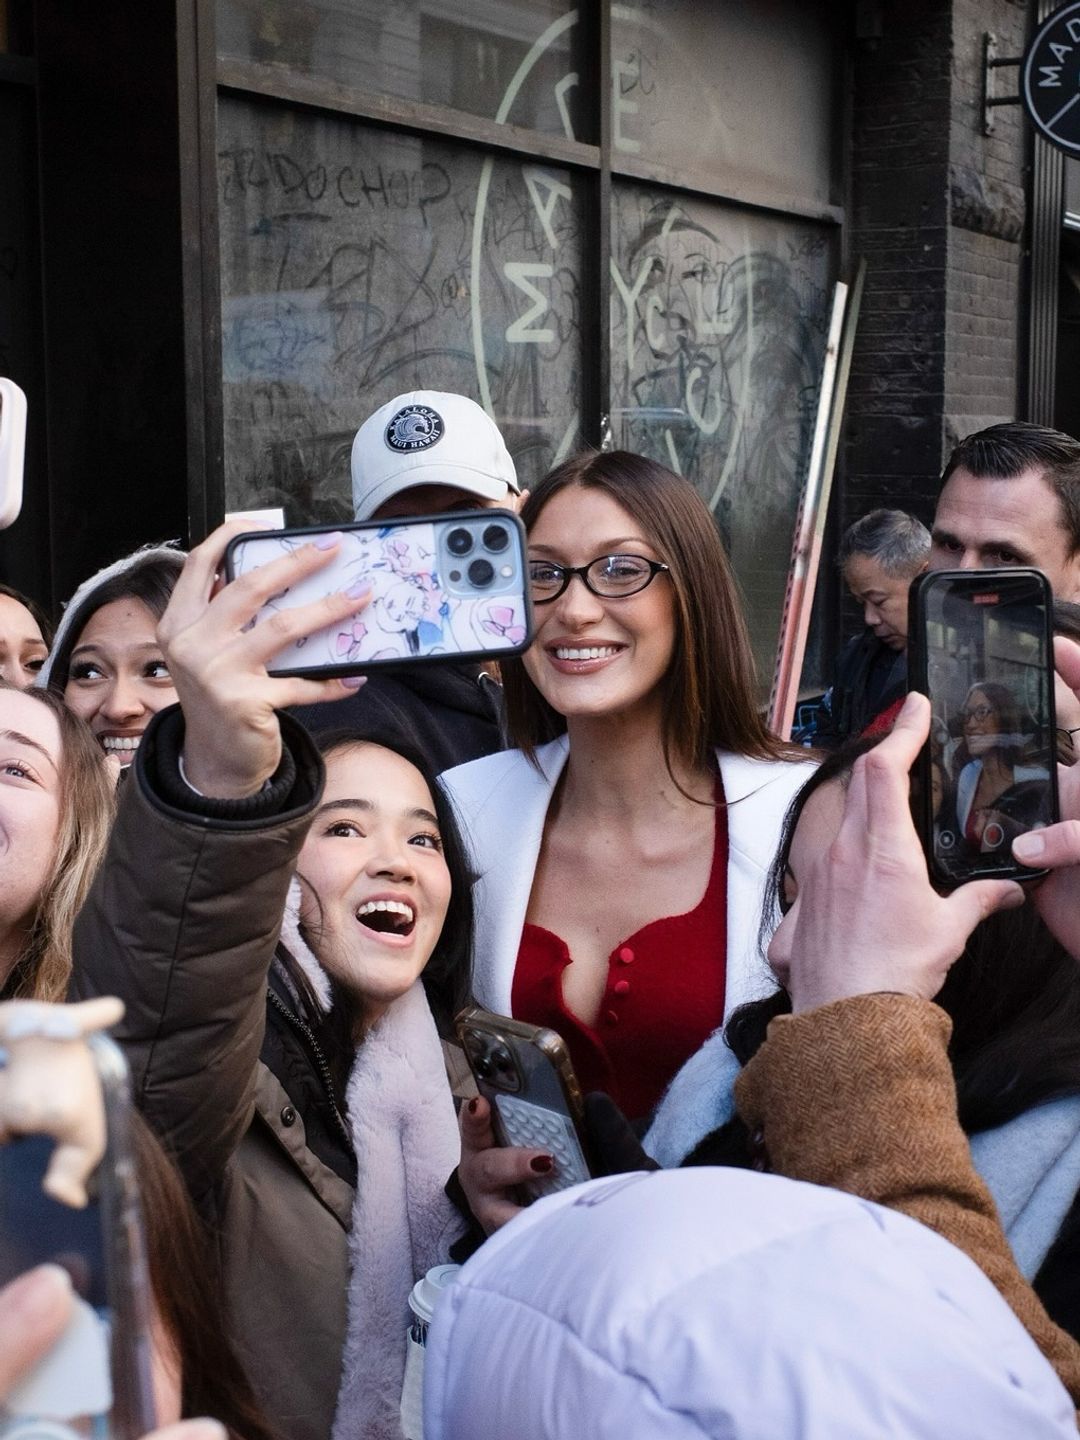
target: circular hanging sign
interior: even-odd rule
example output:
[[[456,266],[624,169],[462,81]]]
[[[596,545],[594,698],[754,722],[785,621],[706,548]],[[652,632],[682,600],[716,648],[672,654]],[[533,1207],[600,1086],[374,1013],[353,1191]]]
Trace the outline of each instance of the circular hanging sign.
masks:
[[[1080,3],[1073,3],[1058,9],[1043,22],[1028,47],[1022,68],[1021,93],[1025,109],[1041,134],[1054,145],[1071,154],[1080,155]]]

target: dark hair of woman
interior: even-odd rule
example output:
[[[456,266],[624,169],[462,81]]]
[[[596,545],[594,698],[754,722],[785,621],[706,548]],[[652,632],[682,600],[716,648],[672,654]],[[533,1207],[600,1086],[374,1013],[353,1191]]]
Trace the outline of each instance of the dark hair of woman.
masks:
[[[181,1417],[213,1416],[225,1425],[233,1440],[276,1440],[276,1434],[261,1411],[246,1374],[228,1337],[222,1310],[220,1279],[208,1258],[214,1253],[213,1241],[196,1214],[179,1173],[137,1111],[131,1115],[133,1148],[141,1195],[151,1287],[157,1309],[181,1367]]]
[[[977,926],[934,1001],[948,1014],[954,1026],[949,1051],[956,1082],[960,1125],[968,1135],[999,1126],[1037,1104],[1080,1091],[1080,964],[1053,938],[1030,903],[1018,910],[998,912]],[[784,878],[797,823],[810,796],[832,780],[846,781],[856,760],[884,738],[876,735],[830,754],[795,797],[786,815],[779,848],[769,875],[761,933],[763,949],[783,909]],[[764,999],[742,1006],[729,1018],[724,1037],[738,1060],[745,1065],[765,1041],[768,1024],[778,1015],[791,1013],[790,998],[782,988]],[[751,1151],[746,1125],[737,1117],[703,1139],[685,1163],[750,1165]]]
[[[471,1001],[474,918],[472,891],[474,872],[452,805],[420,750],[395,735],[335,728],[312,737],[324,760],[341,751],[365,745],[384,747],[412,765],[422,776],[432,796],[442,844],[442,852],[451,879],[451,893],[445,920],[437,943],[420,977],[440,1036],[451,1036],[456,1014]],[[327,1055],[338,1099],[342,1102],[355,1048],[353,1003],[342,985],[331,980],[332,1005],[329,1014],[323,1011],[305,974],[282,945],[276,954],[300,999],[304,1020],[313,1028]]]
[[[563,490],[575,486],[602,491],[633,517],[668,569],[675,607],[675,644],[671,665],[665,678],[662,729],[664,755],[669,771],[675,758],[688,768],[710,768],[716,748],[755,758],[779,758],[790,753],[767,729],[759,713],[753,658],[737,585],[712,515],[691,484],[655,461],[624,451],[585,451],[555,468],[531,491],[520,516],[529,531],[546,505]],[[538,746],[564,732],[565,721],[536,690],[519,657],[500,662],[510,736],[531,760]]]
[[[51,646],[53,634],[53,628],[44,611],[33,599],[14,588],[0,582],[0,595],[12,599],[22,606],[30,613],[38,627],[47,648]]]
[[[184,555],[178,551],[174,560],[158,554],[147,555],[143,560],[136,559],[128,568],[105,580],[88,594],[70,618],[65,615],[62,625],[62,637],[52,658],[47,688],[62,696],[69,680],[72,653],[78,644],[89,621],[101,609],[117,600],[132,599],[140,601],[159,622],[164,614],[184,561]]]
[[[1021,737],[1032,734],[1036,729],[1034,719],[1027,714],[1010,687],[997,682],[976,682],[970,687],[965,707],[971,703],[971,697],[977,693],[984,695],[990,707],[1004,742],[997,747],[1005,764],[1014,767],[1022,762],[1029,748]],[[961,738],[952,760],[954,775],[972,759],[961,729]]]

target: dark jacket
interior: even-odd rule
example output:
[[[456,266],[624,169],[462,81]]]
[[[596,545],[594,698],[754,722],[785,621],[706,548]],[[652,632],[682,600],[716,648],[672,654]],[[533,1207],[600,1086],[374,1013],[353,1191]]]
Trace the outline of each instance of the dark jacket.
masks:
[[[807,732],[800,738],[818,748],[832,749],[860,736],[875,718],[905,695],[907,688],[906,653],[894,650],[876,637],[872,631],[866,630],[845,645],[837,661],[834,682],[823,698],[816,714],[812,733]]]
[[[176,768],[184,722],[175,707],[156,717],[144,736],[123,795],[107,859],[76,926],[73,998],[116,993],[126,1002],[125,1017],[114,1033],[128,1056],[137,1104],[176,1160],[217,1242],[234,1337],[268,1417],[288,1440],[325,1440],[332,1428],[346,1327],[347,1240],[357,1176],[352,1147],[335,1103],[325,1060],[311,1031],[299,1020],[294,993],[273,964],[289,881],[323,782],[323,764],[303,729],[283,717],[284,759],[266,794],[242,802],[207,801],[186,790]]]
[[[290,713],[314,735],[337,729],[354,729],[368,736],[404,741],[421,753],[437,775],[452,767],[505,749],[501,687],[476,666],[441,663],[373,672],[356,694],[334,702],[294,708]]]

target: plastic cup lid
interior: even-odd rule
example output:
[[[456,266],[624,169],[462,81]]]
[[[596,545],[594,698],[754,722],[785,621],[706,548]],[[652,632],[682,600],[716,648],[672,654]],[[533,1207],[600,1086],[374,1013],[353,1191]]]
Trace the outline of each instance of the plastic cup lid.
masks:
[[[414,1286],[409,1297],[409,1305],[414,1315],[422,1321],[430,1322],[434,1311],[434,1307],[440,1295],[455,1279],[462,1267],[455,1264],[447,1264],[431,1268]]]

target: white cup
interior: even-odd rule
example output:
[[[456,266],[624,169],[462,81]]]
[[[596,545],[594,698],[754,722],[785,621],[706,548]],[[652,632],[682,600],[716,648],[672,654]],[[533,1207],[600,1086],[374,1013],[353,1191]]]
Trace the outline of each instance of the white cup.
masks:
[[[433,1268],[414,1285],[409,1297],[409,1307],[413,1317],[406,1336],[406,1359],[401,1404],[401,1421],[405,1440],[423,1440],[422,1408],[424,1355],[428,1328],[440,1295],[455,1279],[462,1267],[447,1263]]]

